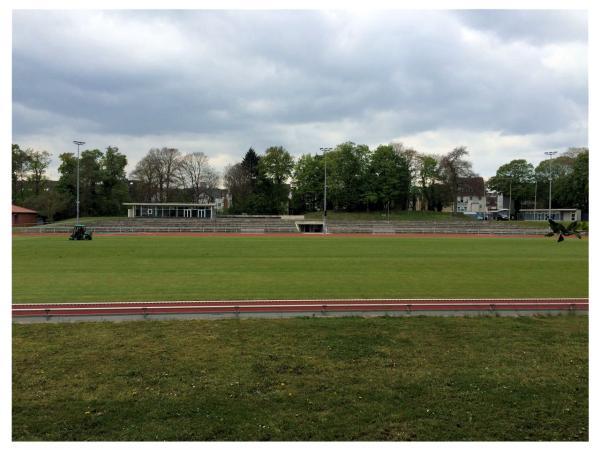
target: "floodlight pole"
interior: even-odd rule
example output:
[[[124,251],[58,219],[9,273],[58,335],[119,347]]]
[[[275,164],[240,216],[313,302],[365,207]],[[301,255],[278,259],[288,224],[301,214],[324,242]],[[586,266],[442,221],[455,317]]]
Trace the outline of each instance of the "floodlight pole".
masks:
[[[549,198],[548,215],[548,219],[551,219],[551,206],[552,186],[552,162],[553,156],[558,152],[556,151],[547,151],[549,152],[544,152],[545,155],[549,155],[550,157],[550,163],[549,184]]]
[[[509,196],[508,215],[508,219],[510,222],[511,218],[511,213],[512,195],[512,176],[509,183]]]
[[[535,180],[534,200],[534,220],[537,220],[537,177]]]
[[[76,180],[77,178],[76,185],[76,225],[80,224],[79,223],[80,200],[79,197],[79,175],[80,145],[82,145],[86,143],[82,141],[73,141],[73,143],[77,145],[77,163]]]
[[[327,164],[326,153],[332,150],[332,148],[319,148],[323,152],[324,162],[324,197],[323,220],[323,233],[326,235],[328,231],[327,228]]]

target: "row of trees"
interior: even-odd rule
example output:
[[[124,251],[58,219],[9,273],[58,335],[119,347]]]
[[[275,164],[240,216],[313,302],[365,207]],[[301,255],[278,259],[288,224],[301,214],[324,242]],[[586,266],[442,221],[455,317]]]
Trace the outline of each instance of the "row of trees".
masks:
[[[125,171],[127,160],[126,156],[116,147],[109,146],[104,153],[98,149],[86,150],[81,152],[79,166],[80,216],[106,216],[119,215],[122,211],[122,203],[128,201],[129,197],[128,184]],[[56,192],[66,196],[67,203],[66,207],[59,211],[63,216],[72,217],[76,215],[77,166],[77,156],[73,153],[64,153],[58,156],[61,163],[58,170],[60,177],[56,185]]]
[[[38,151],[31,149],[22,150],[18,144],[12,144],[12,201],[23,205],[30,198],[40,195],[46,189],[46,180],[45,173],[51,161],[49,152],[43,151]]]
[[[58,170],[61,177],[56,181],[50,181],[47,176],[47,170],[51,162],[51,155],[46,151],[39,151],[31,149],[22,150],[18,144],[12,144],[12,202],[35,210],[49,220],[72,217],[76,215],[77,163],[77,159],[74,153],[63,153],[59,155],[60,165]],[[118,147],[108,147],[104,153],[97,149],[83,151],[80,156],[80,214],[84,216],[105,215],[116,215],[122,212],[122,203],[129,198],[128,186],[125,171],[127,160],[126,156],[120,153]]]
[[[585,148],[571,148],[556,157],[543,160],[535,167],[524,159],[517,159],[501,166],[493,177],[488,180],[487,187],[491,190],[501,192],[512,197],[515,213],[524,208],[545,208],[549,205],[550,187],[550,180],[552,184],[552,208],[578,208],[586,215],[589,211],[589,150]]]
[[[421,209],[440,210],[446,205],[451,204],[456,195],[460,178],[473,175],[471,164],[466,158],[469,152],[462,146],[442,156],[423,154],[397,143],[382,145],[370,152],[369,146],[346,142],[322,154],[304,154],[296,160],[282,147],[269,147],[261,157],[251,147],[240,163],[226,167],[223,182],[233,197],[231,213],[276,214],[287,212],[303,213],[322,209],[324,200],[324,177],[327,170],[327,208],[342,211],[360,211],[416,208],[418,203]]]
[[[219,177],[217,171],[209,165],[208,157],[200,152],[185,155],[172,148],[151,149],[138,163],[128,179],[126,174],[127,158],[117,147],[110,146],[103,152],[98,149],[83,150],[80,155],[79,166],[80,216],[104,216],[119,215],[123,213],[123,201],[183,201],[198,202],[202,195],[212,195],[213,189],[219,186]],[[59,155],[59,178],[56,182],[48,179],[47,170],[51,162],[51,155],[47,152],[30,149],[22,150],[18,144],[12,144],[12,202],[33,209],[51,221],[76,216],[77,174],[77,158],[74,153],[66,152]]]
[[[203,152],[196,152],[183,155],[178,149],[165,147],[151,149],[136,165],[131,175],[135,187],[131,192],[136,201],[157,202],[181,201],[198,202],[204,196],[211,198],[214,190],[219,187],[219,174],[209,163],[208,158]]]
[[[287,181],[292,175],[294,167],[293,157],[282,147],[271,147],[266,150],[264,155],[259,156],[252,147],[247,152],[241,162],[226,167],[224,174],[224,184],[232,197],[232,203],[229,208],[229,212],[233,214],[247,213],[252,214],[278,214],[287,212],[290,187]]]
[[[399,143],[381,145],[372,151],[365,145],[346,142],[324,153],[302,155],[295,161],[283,147],[271,147],[260,157],[251,147],[241,162],[225,168],[224,183],[234,198],[231,212],[260,214],[292,212],[299,213],[322,210],[324,198],[324,177],[327,170],[327,208],[338,211],[401,210],[413,209],[439,211],[448,206],[456,207],[456,200],[462,179],[475,176],[466,147],[458,147],[443,155],[420,153]],[[513,200],[513,211],[517,212],[522,208],[547,207],[550,193],[550,180],[552,180],[552,203],[555,208],[578,207],[586,216],[589,211],[589,152],[587,148],[571,148],[557,157],[544,160],[535,167],[524,159],[514,160],[501,166],[485,185],[487,190],[502,193]]]
[[[415,209],[440,211],[444,206],[454,205],[462,178],[475,176],[465,147],[458,147],[443,155],[421,153],[397,143],[378,146],[373,152],[365,145],[346,142],[321,154],[303,154],[296,161],[284,147],[270,147],[260,156],[251,147],[240,162],[226,167],[222,182],[233,198],[228,213],[270,214],[299,213],[322,210],[323,206],[325,169],[327,173],[327,208],[340,211],[398,210]],[[125,171],[128,159],[117,148],[109,146],[104,152],[97,149],[82,151],[80,159],[80,212],[81,216],[116,215],[123,213],[122,203],[130,200],[164,202],[174,201],[199,202],[207,198],[211,200],[220,180],[218,172],[209,164],[208,157],[202,152],[183,154],[175,148],[152,148],[136,165],[128,180]],[[589,152],[587,148],[571,148],[557,157],[543,161],[535,167],[523,159],[514,160],[500,167],[487,183],[486,188],[511,196],[514,209],[544,207],[548,204],[549,182],[551,178],[553,207],[576,207],[587,213],[589,209]],[[45,173],[51,161],[49,152],[22,148],[12,144],[12,180],[13,202],[37,210],[49,220],[75,216],[76,176],[77,157],[72,153],[60,153],[59,181],[49,181]]]

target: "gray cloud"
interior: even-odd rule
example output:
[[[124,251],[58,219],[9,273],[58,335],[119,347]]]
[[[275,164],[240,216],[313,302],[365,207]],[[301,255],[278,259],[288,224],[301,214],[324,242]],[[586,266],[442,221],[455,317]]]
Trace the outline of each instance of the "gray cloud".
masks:
[[[587,145],[587,18],[585,13],[566,11],[393,11],[362,13],[314,11],[15,11],[13,21],[13,140],[23,145],[68,142],[90,135],[107,145],[120,143],[132,166],[151,146],[180,144],[191,152],[195,143],[222,163],[229,157],[233,163],[251,144],[260,151],[270,145],[283,145],[298,155],[348,139],[372,145],[431,133],[470,137],[474,160],[486,161],[485,171],[504,162],[490,144],[478,145],[476,136],[521,136],[539,144],[544,134],[565,145]]]
[[[494,34],[507,41],[524,41],[536,44],[559,43],[573,41],[587,43],[587,15],[584,11],[536,10],[466,10],[456,12],[463,22],[472,27]]]

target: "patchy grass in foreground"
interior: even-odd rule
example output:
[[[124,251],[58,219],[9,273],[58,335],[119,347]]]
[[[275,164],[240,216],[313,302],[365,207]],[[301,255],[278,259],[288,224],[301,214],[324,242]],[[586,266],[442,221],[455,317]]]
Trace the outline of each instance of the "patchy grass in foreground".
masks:
[[[588,321],[587,316],[509,318],[362,318],[190,321],[22,325],[13,325],[13,440],[35,440],[588,440]]]

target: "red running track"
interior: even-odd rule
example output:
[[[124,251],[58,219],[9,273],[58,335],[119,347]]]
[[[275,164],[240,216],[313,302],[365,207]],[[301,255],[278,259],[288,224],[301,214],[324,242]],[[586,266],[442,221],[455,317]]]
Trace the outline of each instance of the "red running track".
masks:
[[[22,304],[12,304],[12,318],[41,317],[108,316],[138,316],[183,314],[204,315],[217,314],[272,313],[284,314],[289,313],[365,312],[370,313],[394,311],[411,313],[443,311],[456,313],[474,311],[486,311],[492,313],[503,311],[527,312],[544,311],[588,311],[589,303],[587,298],[536,298],[496,299],[326,299],[304,300],[255,300],[233,301],[192,301],[146,302],[84,303]]]

